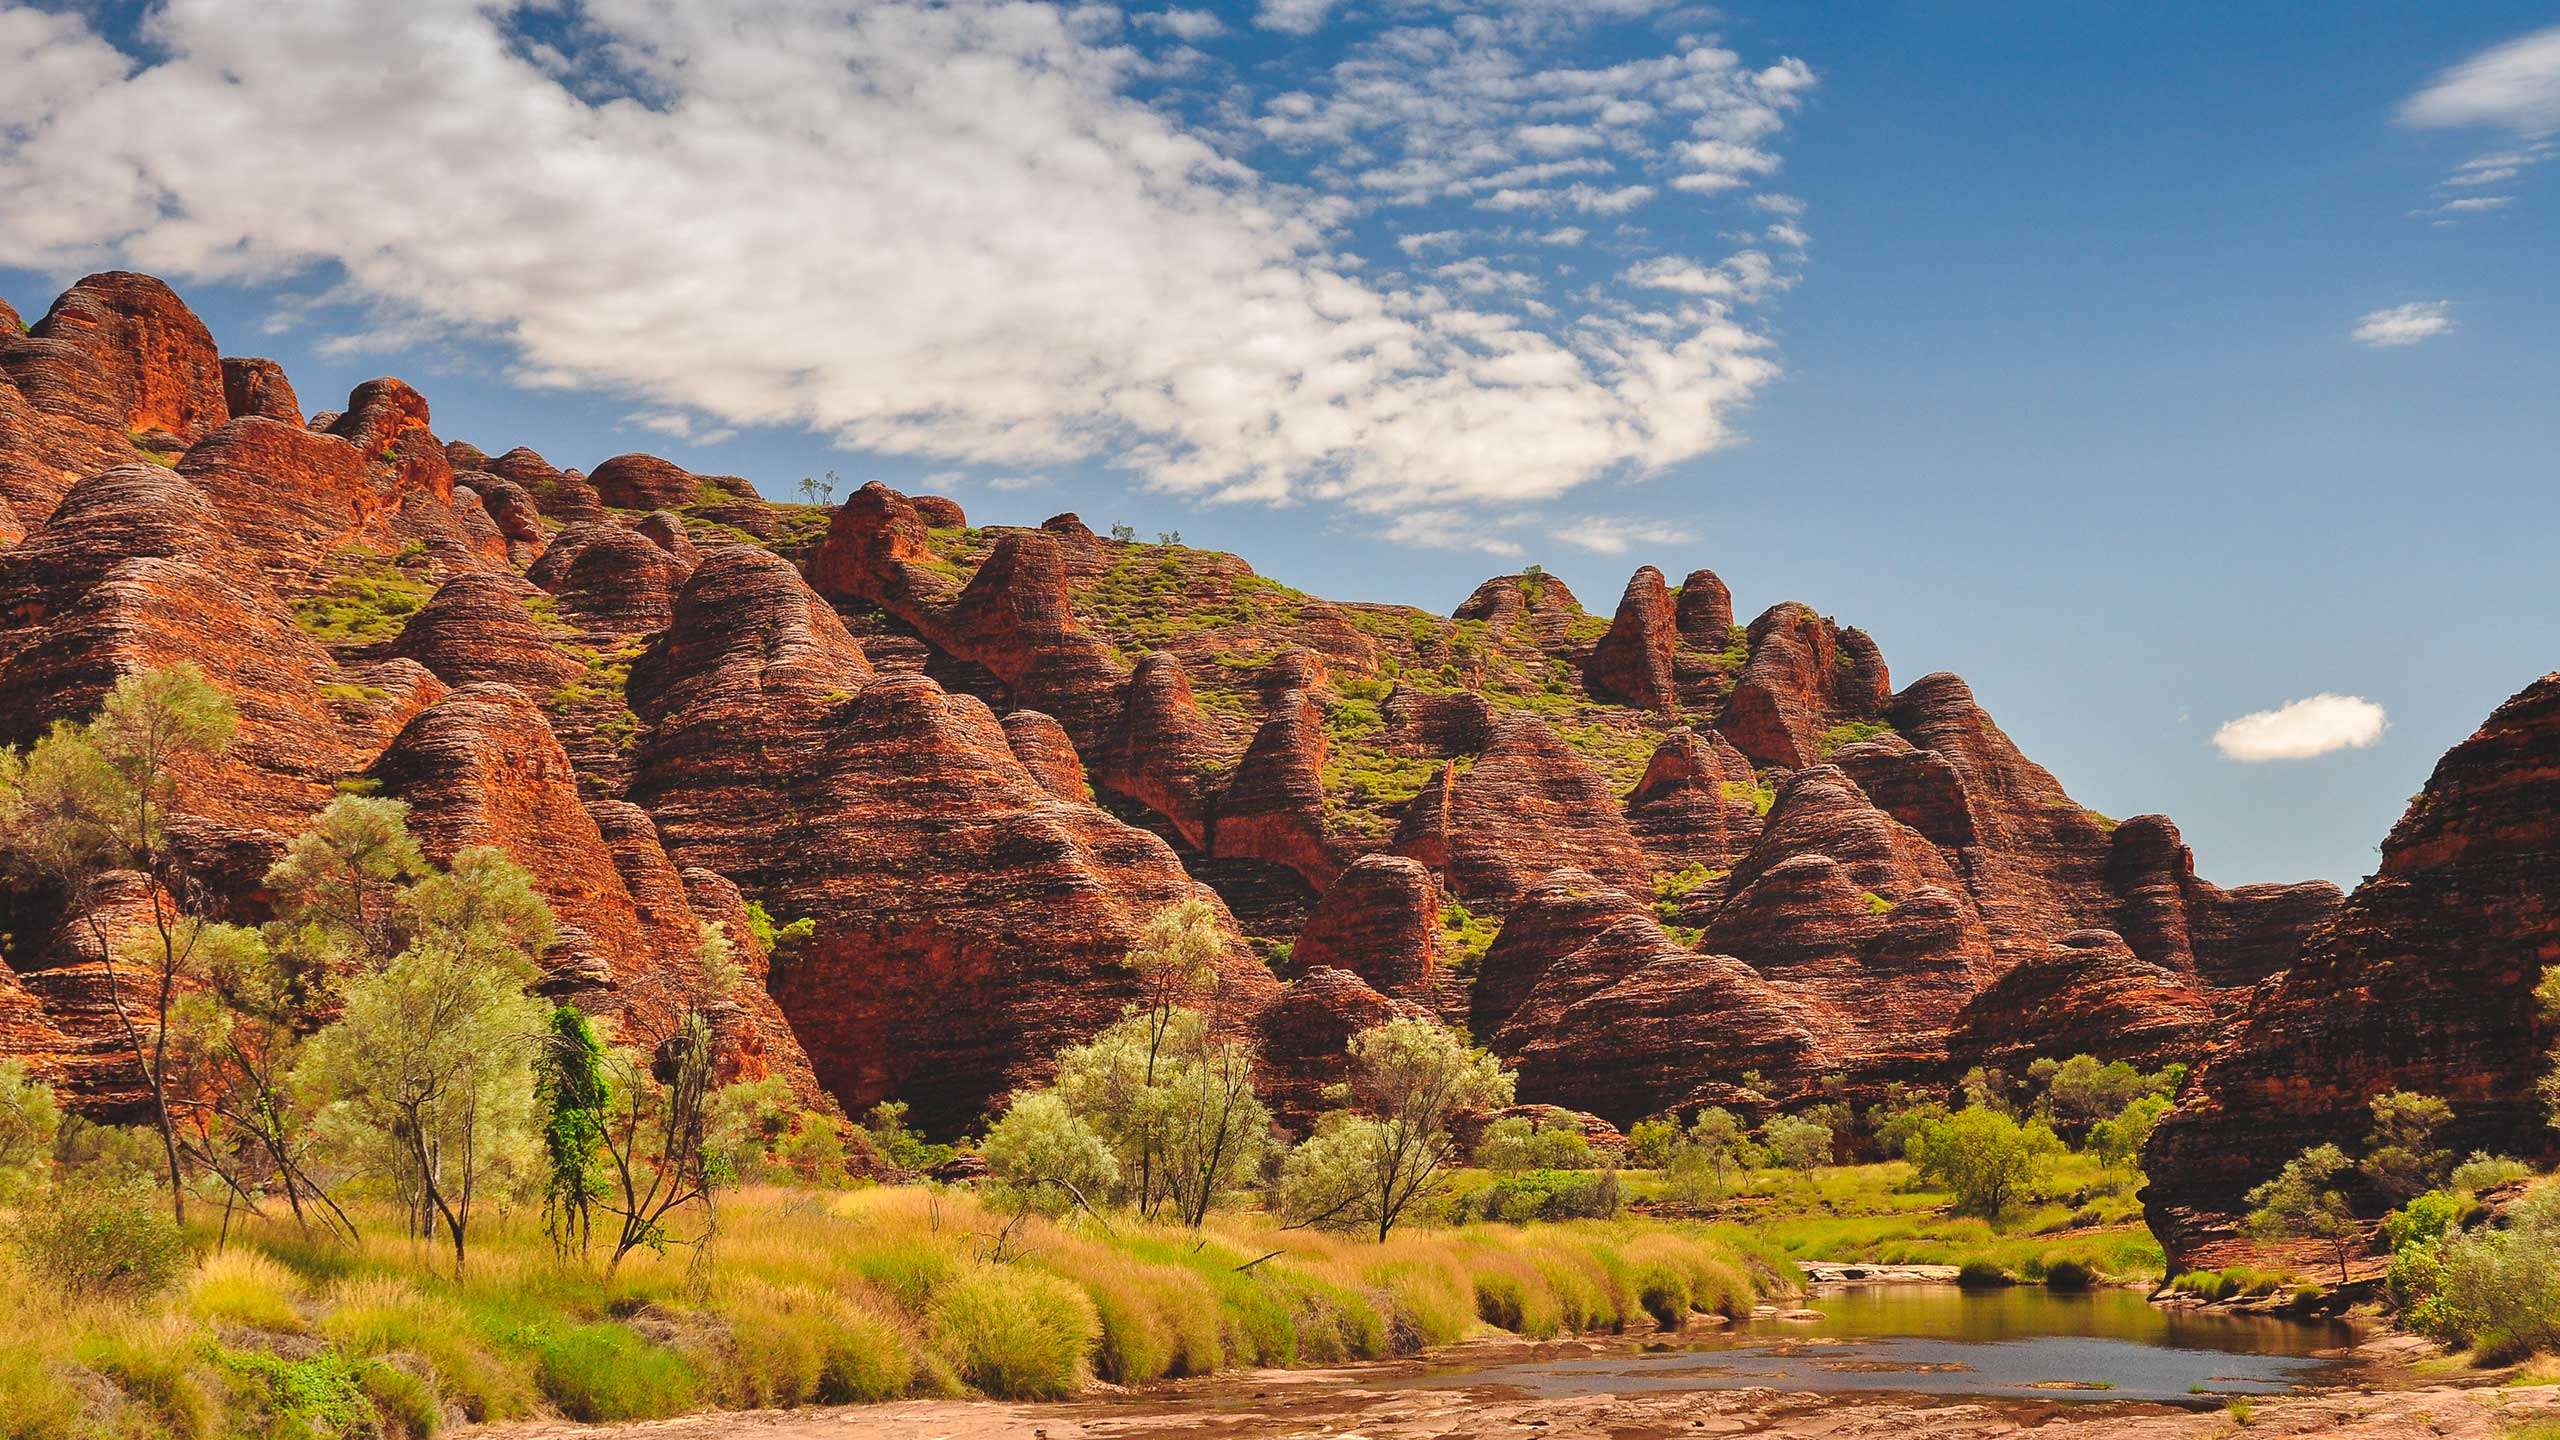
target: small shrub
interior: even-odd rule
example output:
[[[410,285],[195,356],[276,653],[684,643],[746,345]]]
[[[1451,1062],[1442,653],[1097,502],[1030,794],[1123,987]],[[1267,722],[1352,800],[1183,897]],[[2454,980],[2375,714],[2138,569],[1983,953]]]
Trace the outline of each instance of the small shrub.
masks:
[[[234,1248],[207,1259],[188,1283],[187,1304],[190,1311],[206,1321],[280,1332],[300,1332],[306,1324],[293,1303],[294,1277],[282,1265],[260,1252]]]
[[[1957,1285],[1969,1289],[1999,1288],[2012,1284],[2012,1278],[2006,1270],[1995,1262],[1977,1258],[1962,1262],[1957,1278]]]
[[[2073,1259],[2064,1258],[2051,1261],[2044,1266],[2043,1282],[2048,1289],[2063,1291],[2087,1290],[2096,1278],[2088,1265]]]
[[[664,1418],[681,1413],[694,1404],[697,1376],[682,1356],[653,1344],[625,1325],[604,1321],[533,1336],[535,1379],[543,1394],[569,1419],[591,1422]]]
[[[376,1363],[363,1368],[362,1385],[384,1425],[387,1440],[433,1440],[443,1426],[443,1407],[433,1386],[423,1378],[388,1364]]]
[[[2531,1166],[2517,1159],[2475,1151],[2467,1160],[2453,1169],[2447,1183],[2451,1190],[2473,1195],[2496,1186],[2531,1177],[2534,1173]]]
[[[99,1191],[75,1186],[58,1194],[52,1203],[28,1208],[18,1240],[26,1267],[39,1278],[74,1296],[136,1300],[164,1293],[175,1283],[186,1263],[184,1241],[155,1191],[128,1183]]]
[[[1073,1395],[1085,1381],[1088,1351],[1100,1335],[1100,1320],[1085,1292],[1058,1277],[1021,1267],[981,1265],[962,1272],[933,1296],[927,1319],[932,1342],[965,1383],[992,1397],[1007,1399],[1057,1399]]]
[[[266,1351],[221,1349],[215,1352],[225,1394],[225,1435],[294,1437],[298,1440],[373,1440],[380,1432],[380,1414],[358,1368],[337,1352],[325,1350],[297,1362]]]
[[[127,1322],[84,1337],[74,1352],[79,1363],[112,1381],[128,1402],[157,1422],[159,1432],[178,1440],[213,1440],[218,1416],[216,1401],[190,1363],[196,1350],[190,1330],[171,1318],[155,1322]],[[127,1433],[154,1434],[128,1417]]]

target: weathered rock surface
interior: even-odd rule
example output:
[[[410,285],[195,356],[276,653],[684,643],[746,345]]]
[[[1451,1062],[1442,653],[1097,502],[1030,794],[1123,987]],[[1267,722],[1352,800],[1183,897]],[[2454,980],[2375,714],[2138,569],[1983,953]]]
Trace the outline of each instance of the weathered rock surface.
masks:
[[[1440,873],[1445,885],[1470,905],[1505,914],[1532,885],[1559,868],[1576,867],[1633,893],[1650,891],[1650,870],[1613,796],[1572,749],[1536,716],[1522,716],[1502,722],[1487,750],[1462,774],[1448,768],[1410,804],[1393,848]]]
[[[1386,995],[1427,1005],[1435,999],[1441,907],[1438,889],[1430,872],[1417,862],[1402,856],[1372,855],[1351,864],[1324,896],[1300,936],[1291,957],[1292,964],[1309,971],[1329,967],[1350,972]]]
[[[296,393],[280,364],[268,358],[222,357],[220,364],[227,409],[231,417],[261,416],[299,427],[305,420]]]
[[[1844,631],[1802,604],[1789,603],[1774,607],[1754,621],[1748,633],[1749,658],[1736,681],[1718,726],[1741,751],[1760,763],[1793,768],[1825,758],[1825,735],[1839,725],[1878,719],[1888,695],[1890,680],[1879,652],[1862,631]]]
[[[1120,960],[1157,909],[1203,892],[1159,839],[1044,789],[1014,755],[1004,730],[984,705],[921,676],[876,676],[832,610],[778,556],[740,547],[708,553],[679,596],[672,625],[633,669],[631,698],[651,728],[638,754],[632,797],[654,813],[677,861],[724,874],[782,918],[813,917],[817,931],[772,981],[824,1085],[850,1107],[905,1095],[924,1124],[963,1125],[1007,1086],[1036,1078],[1055,1050],[1105,1024],[1136,991]],[[1275,988],[1267,972],[1239,946],[1225,979],[1239,1014],[1257,1010]],[[772,816],[791,817],[777,844]]]
[[[2229,1227],[2243,1193],[2303,1147],[2332,1140],[2353,1149],[2369,1126],[2368,1100],[2377,1093],[2404,1088],[2441,1097],[2453,1106],[2452,1149],[2541,1156],[2553,1148],[2535,1083],[2549,1069],[2551,1032],[2532,995],[2545,967],[2560,962],[2560,673],[2536,681],[2497,709],[2478,731],[2445,755],[2382,846],[2381,863],[2296,964],[2259,990],[2236,1039],[2206,1062],[2156,1131],[2145,1157],[2147,1217],[2175,1258]]]
[[[1629,582],[1610,625],[1596,645],[1584,670],[1585,686],[1595,696],[1651,710],[1666,711],[1677,707],[1674,655],[1678,636],[1671,593],[1660,571],[1648,565],[1639,569]]]

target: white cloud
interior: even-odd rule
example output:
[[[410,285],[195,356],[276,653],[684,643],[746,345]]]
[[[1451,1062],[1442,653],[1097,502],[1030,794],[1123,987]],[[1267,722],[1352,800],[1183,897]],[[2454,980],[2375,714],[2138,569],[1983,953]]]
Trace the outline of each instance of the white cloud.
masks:
[[[2216,731],[2212,741],[2224,758],[2250,763],[2311,758],[2343,749],[2371,747],[2379,742],[2389,722],[2384,707],[2359,697],[2324,692],[2274,709],[2250,713],[2222,724]]]
[[[1427,508],[1398,512],[1386,525],[1384,538],[1394,543],[1427,548],[1472,551],[1514,558],[1526,553],[1520,544],[1493,531],[1491,522],[1481,514],[1450,508]]]
[[[476,338],[504,346],[525,381],[608,393],[695,427],[806,426],[848,448],[1014,473],[1099,459],[1165,489],[1230,500],[1326,500],[1373,512],[1534,503],[1604,476],[1650,470],[1727,444],[1734,415],[1777,374],[1738,258],[1690,260],[1736,282],[1639,313],[1610,297],[1543,314],[1501,283],[1482,295],[1361,275],[1345,224],[1383,199],[1358,174],[1441,158],[1459,187],[1547,163],[1513,142],[1525,124],[1594,125],[1615,106],[1703,139],[1766,148],[1812,75],[1796,61],[1755,69],[1710,44],[1599,65],[1547,62],[1537,46],[1581,23],[1577,6],[1540,4],[1385,31],[1296,98],[1234,104],[1269,139],[1312,156],[1313,176],[1266,181],[1208,128],[1130,93],[1146,57],[1104,10],[971,0],[737,7],[711,0],[595,0],[531,13],[570,16],[576,45],[553,52],[516,27],[528,8],[469,0],[167,0],[150,11],[147,55],[125,56],[77,18],[0,6],[0,263],[60,272],[112,262],[193,281],[304,285],[363,305],[369,334]],[[1527,208],[1619,215],[1651,198],[1671,137],[1637,128],[1608,141],[1613,177],[1525,194]],[[1313,27],[1335,9],[1319,0],[1263,0],[1257,24]]]
[[[2415,344],[2449,332],[2457,326],[2449,314],[2450,302],[2440,300],[2405,304],[2372,311],[2362,317],[2352,332],[2352,338],[2366,345],[2381,348]]]
[[[1130,17],[1130,23],[1137,28],[1168,34],[1185,41],[1194,42],[1215,37],[1225,32],[1225,25],[1216,15],[1208,11],[1173,7],[1162,11],[1139,13]]]
[[[1654,522],[1603,516],[1587,516],[1547,532],[1564,543],[1599,554],[1619,555],[1638,544],[1684,544],[1693,538],[1690,533],[1675,526]]]
[[[1464,238],[1462,232],[1451,229],[1415,233],[1399,237],[1396,244],[1408,256],[1418,256],[1430,249],[1455,246]]]
[[[2560,129],[2560,26],[2553,26],[2492,48],[2440,73],[2430,85],[2404,103],[2397,114],[2401,123],[2419,128],[2491,128],[2508,130],[2523,138],[2523,143],[2461,162],[2441,183],[2440,192],[2507,183],[2560,152],[2560,141],[2549,138]],[[2506,206],[2512,195],[2454,199],[2412,214],[2442,216],[2492,211]]]
[[[1323,27],[1339,0],[1261,0],[1253,21],[1258,27],[1299,35],[1312,34]]]
[[[1571,247],[1579,246],[1590,234],[1586,229],[1576,226],[1564,226],[1533,236],[1539,243],[1556,246]]]
[[[2533,136],[2560,130],[2560,26],[2553,26],[2491,48],[2440,73],[2427,87],[2404,103],[2398,115],[2404,124],[2426,128],[2496,126]]]
[[[1516,133],[1519,142],[1531,151],[1544,154],[1562,154],[1602,144],[1602,137],[1598,131],[1589,127],[1554,124],[1538,124],[1521,127]]]

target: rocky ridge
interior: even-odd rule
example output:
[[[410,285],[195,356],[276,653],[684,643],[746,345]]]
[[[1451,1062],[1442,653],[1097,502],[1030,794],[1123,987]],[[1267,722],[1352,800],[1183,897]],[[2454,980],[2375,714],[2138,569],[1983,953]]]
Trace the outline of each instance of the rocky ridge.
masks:
[[[343,782],[368,781],[409,800],[434,844],[496,843],[518,855],[568,922],[552,988],[640,1018],[692,981],[690,936],[751,900],[816,932],[787,955],[753,957],[762,992],[738,1006],[739,1053],[849,1106],[902,1095],[934,1129],[956,1130],[1123,1002],[1122,951],[1156,907],[1205,896],[1234,924],[1230,1021],[1261,1036],[1272,1092],[1301,1114],[1355,1019],[1428,1012],[1459,1021],[1522,1067],[1522,1099],[1587,1107],[1615,1123],[1713,1098],[1761,1109],[2061,1047],[2148,1058],[2203,1055],[2339,907],[2331,886],[2216,888],[2200,880],[2167,820],[2094,817],[2011,743],[1953,675],[1896,687],[1873,639],[1790,601],[1741,626],[1720,578],[1640,570],[1605,617],[1536,568],[1486,581],[1449,615],[1311,597],[1220,553],[1099,536],[1076,517],[980,528],[952,501],[867,484],[833,510],[764,501],[750,483],[628,454],[581,471],[437,437],[424,396],[382,379],[311,419],[272,363],[227,356],[165,285],[119,274],[82,281],[31,328],[0,328],[0,727],[9,740],[88,709],[120,672],[192,657],[240,704],[243,731],[186,843],[227,913],[255,918],[263,864]],[[35,893],[13,896],[0,1042],[112,1103],[113,1065],[95,1062],[96,983]]]

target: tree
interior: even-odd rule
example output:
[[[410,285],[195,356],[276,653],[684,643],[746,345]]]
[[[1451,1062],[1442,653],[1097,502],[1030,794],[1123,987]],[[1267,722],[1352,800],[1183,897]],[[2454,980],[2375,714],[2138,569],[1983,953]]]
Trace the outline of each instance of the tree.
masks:
[[[740,979],[725,929],[714,921],[701,925],[698,958],[701,986],[675,1002],[676,1018],[664,1032],[638,1031],[639,1044],[616,1049],[607,1057],[608,1097],[600,1133],[611,1180],[603,1201],[617,1221],[608,1273],[639,1247],[662,1251],[672,1244],[704,1244],[717,1232],[716,1192],[735,1183],[749,1132],[778,1110],[781,1099],[777,1087],[718,1083],[719,1057],[708,1007],[724,1000]],[[699,1211],[701,1224],[691,1236],[679,1236],[669,1222],[688,1206]]]
[[[2374,1096],[2369,1103],[2374,1123],[2357,1169],[2378,1192],[2396,1204],[2441,1184],[2453,1165],[2452,1151],[2439,1143],[2440,1134],[2453,1120],[2451,1108],[2440,1098],[2409,1091],[2394,1091]]]
[[[2047,1125],[2034,1121],[2022,1125],[2007,1115],[1982,1107],[1969,1107],[1927,1128],[1905,1150],[1920,1176],[1954,1192],[1957,1212],[1995,1220],[2042,1181],[2052,1158],[2062,1153],[2062,1144]]]
[[[477,847],[457,853],[449,870],[420,879],[399,900],[407,946],[385,963],[347,983],[340,1017],[312,1039],[296,1076],[330,1101],[321,1122],[358,1153],[371,1155],[411,1204],[418,1234],[444,1233],[461,1271],[476,1200],[487,1182],[528,1158],[533,1141],[533,1062],[547,1027],[549,1008],[524,992],[553,933],[549,912],[523,873],[495,849]]]
[[[1966,1108],[1977,1108],[2014,1116],[2020,1107],[2017,1098],[2022,1087],[2018,1078],[1997,1067],[1977,1065],[1965,1071],[1959,1082]]]
[[[1072,1208],[1095,1214],[1095,1197],[1117,1180],[1119,1167],[1107,1143],[1053,1091],[1041,1090],[1017,1096],[978,1147],[992,1181],[990,1199],[1014,1212],[996,1240],[998,1258],[1024,1219],[1033,1213],[1062,1214]]]
[[[594,1208],[604,1197],[603,1180],[596,1171],[604,1139],[609,1091],[606,1070],[607,1053],[589,1018],[576,1006],[563,1003],[552,1008],[546,1037],[536,1056],[535,1077],[546,1163],[545,1224],[556,1248],[565,1254],[573,1245],[583,1253],[590,1241]]]
[[[1227,939],[1219,911],[1205,900],[1193,899],[1165,908],[1150,918],[1125,963],[1135,973],[1138,995],[1117,1021],[1088,1042],[1060,1054],[1057,1093],[1112,1148],[1126,1199],[1150,1218],[1170,1203],[1188,1224],[1199,1225],[1220,1196],[1233,1191],[1258,1168],[1268,1143],[1269,1115],[1252,1090],[1253,1052],[1243,1041],[1216,1033]]]
[[[1830,1126],[1815,1120],[1781,1113],[1770,1117],[1760,1128],[1759,1140],[1773,1164],[1801,1171],[1828,1165],[1832,1160],[1833,1132]]]
[[[1653,1118],[1637,1122],[1628,1132],[1628,1154],[1633,1163],[1640,1168],[1659,1170],[1667,1166],[1681,1135],[1676,1118]]]
[[[72,912],[81,916],[106,970],[106,997],[150,1097],[153,1121],[159,1133],[173,1218],[184,1225],[185,1197],[176,1107],[169,1076],[170,1015],[190,978],[202,929],[183,923],[190,887],[182,857],[169,842],[168,825],[184,804],[181,774],[228,749],[238,723],[230,702],[191,662],[123,675],[85,725],[59,722],[27,751],[0,751],[0,844],[18,864],[59,885]],[[138,875],[150,923],[147,938],[135,943],[110,934],[109,888],[121,871]]]
[[[1885,1096],[1868,1111],[1868,1123],[1881,1154],[1889,1158],[1906,1156],[1911,1141],[1929,1127],[1946,1119],[1951,1112],[1942,1100],[1918,1094],[1899,1084],[1888,1085]]]
[[[398,901],[409,885],[433,869],[406,826],[407,804],[387,798],[343,795],[333,800],[291,844],[267,873],[266,883],[281,922],[314,930],[341,964],[376,963],[398,949]]]
[[[1350,1042],[1351,1076],[1344,1090],[1348,1111],[1321,1120],[1316,1134],[1292,1156],[1283,1178],[1283,1196],[1297,1224],[1350,1222],[1373,1228],[1382,1243],[1416,1199],[1428,1192],[1459,1152],[1449,1124],[1457,1114],[1507,1105],[1514,1097],[1514,1078],[1499,1062],[1442,1025],[1401,1017],[1357,1033]]]
[[[2340,1183],[2353,1167],[2345,1155],[2334,1143],[2308,1148],[2286,1163],[2277,1176],[2247,1192],[2247,1226],[2253,1234],[2265,1239],[2301,1238],[2322,1241],[2330,1246],[2339,1270],[2340,1285],[2349,1283],[2348,1260],[2362,1233]]]
[[[2120,1112],[2141,1096],[2173,1092],[2183,1070],[2146,1074],[2122,1060],[2102,1064],[2091,1056],[2084,1054],[2071,1057],[2054,1068],[2045,1085],[2045,1103],[2057,1132],[2070,1137],[2085,1136],[2093,1125]]]
[[[2109,1166],[2130,1166],[2138,1163],[2141,1153],[2158,1121],[2173,1105],[2166,1095],[2146,1094],[2131,1101],[2116,1115],[2091,1127],[2087,1148]]]
[[[1675,1197],[1693,1205],[1725,1193],[1734,1175],[1756,1164],[1761,1157],[1738,1116],[1720,1106],[1703,1107],[1670,1156],[1666,1178]]]
[[[316,1222],[348,1239],[355,1234],[353,1221],[331,1196],[315,1158],[316,1138],[309,1096],[291,1082],[307,1038],[336,989],[327,964],[334,951],[313,943],[317,931],[287,918],[261,930],[190,920],[203,931],[189,946],[200,956],[202,987],[183,997],[173,1011],[173,1062],[194,1101],[188,1112],[191,1148],[224,1183],[232,1197],[254,1204],[270,1181],[281,1191],[297,1224],[307,1230]]]

